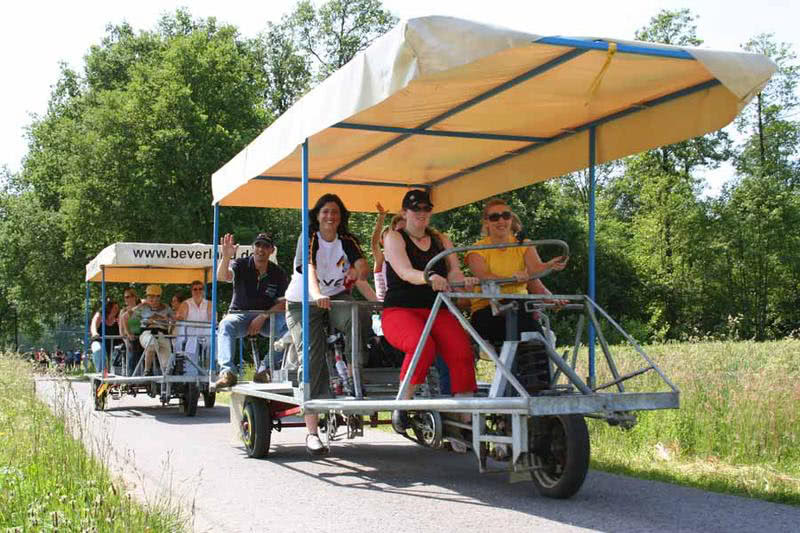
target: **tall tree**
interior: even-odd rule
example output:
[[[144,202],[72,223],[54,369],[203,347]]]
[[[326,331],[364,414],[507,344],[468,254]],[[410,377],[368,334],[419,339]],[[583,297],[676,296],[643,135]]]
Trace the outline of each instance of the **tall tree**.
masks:
[[[257,40],[241,39],[233,26],[219,26],[214,19],[194,19],[184,10],[163,17],[154,30],[135,32],[126,24],[108,27],[105,39],[87,52],[83,74],[63,67],[46,114],[35,119],[29,131],[29,151],[19,175],[14,178],[15,193],[6,198],[10,219],[0,230],[7,237],[3,260],[13,296],[25,300],[19,311],[29,326],[34,315],[54,317],[58,308],[81,308],[83,267],[100,249],[115,241],[184,242],[208,241],[212,235],[210,175],[254,138],[272,118],[263,103],[266,86],[263,44]]]
[[[624,172],[609,184],[607,192],[609,204],[615,206],[617,219],[629,223],[631,257],[639,275],[644,281],[647,292],[644,299],[647,303],[651,329],[661,337],[679,337],[694,323],[691,294],[698,283],[700,265],[694,256],[693,249],[703,236],[703,207],[698,198],[704,182],[695,174],[701,169],[714,168],[730,157],[730,140],[724,131],[714,133],[656,149],[628,158],[624,163]],[[696,16],[688,9],[662,10],[634,35],[637,39],[681,46],[696,46],[702,43],[695,24]]]
[[[292,13],[284,22],[293,35],[296,43],[315,63],[315,78],[322,80],[351,60],[357,53],[368,47],[370,43],[393,27],[398,19],[383,7],[380,0],[330,0],[316,10],[310,0],[300,0]]]
[[[719,228],[720,239],[725,245],[728,257],[730,299],[736,314],[741,315],[743,335],[760,339],[788,334],[800,320],[800,314],[797,310],[800,281],[800,254],[796,232],[800,208],[800,161],[797,154],[800,143],[800,123],[794,119],[799,103],[797,94],[800,66],[790,45],[776,42],[771,34],[761,34],[743,44],[745,50],[765,54],[774,60],[778,68],[771,80],[737,119],[737,128],[745,137],[734,160],[740,178],[726,192],[725,203],[719,210],[725,224]]]

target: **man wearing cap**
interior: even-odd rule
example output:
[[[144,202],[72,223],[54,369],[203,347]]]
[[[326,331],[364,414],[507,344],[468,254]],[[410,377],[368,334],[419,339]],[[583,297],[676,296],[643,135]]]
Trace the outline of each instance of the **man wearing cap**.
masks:
[[[152,367],[154,355],[158,355],[159,362],[163,374],[167,373],[167,367],[171,354],[171,341],[166,337],[171,322],[174,322],[173,312],[171,307],[161,302],[162,289],[160,285],[152,284],[146,287],[146,300],[131,310],[127,326],[129,326],[131,318],[140,322],[142,331],[139,337],[140,342],[145,354],[145,376],[153,376],[153,371]]]
[[[265,337],[269,334],[266,311],[283,311],[285,302],[277,302],[278,298],[283,297],[288,285],[288,278],[280,266],[268,260],[274,249],[273,240],[267,233],[259,233],[253,241],[253,256],[232,260],[236,253],[237,247],[231,234],[226,234],[222,240],[222,257],[217,270],[217,281],[233,282],[233,295],[228,313],[219,324],[218,335],[217,357],[220,367],[220,376],[214,387],[230,387],[236,384],[238,371],[234,359],[235,340],[244,336],[260,334]],[[275,314],[276,332],[285,324],[283,314]]]

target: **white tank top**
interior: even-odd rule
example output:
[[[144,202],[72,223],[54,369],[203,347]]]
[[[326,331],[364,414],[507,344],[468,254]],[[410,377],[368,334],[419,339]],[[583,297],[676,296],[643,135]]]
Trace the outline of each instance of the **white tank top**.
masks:
[[[191,298],[187,300],[188,306],[188,312],[186,318],[189,321],[199,321],[208,322],[208,306],[211,302],[209,300],[203,299],[199,305],[195,303],[193,299]]]
[[[198,341],[199,337],[210,335],[210,325],[205,327],[195,326],[185,326],[186,343],[184,350],[190,354],[196,353]],[[197,321],[208,322],[208,312],[210,301],[203,299],[199,305],[195,303],[193,299],[191,298],[186,301],[188,309],[186,321]]]

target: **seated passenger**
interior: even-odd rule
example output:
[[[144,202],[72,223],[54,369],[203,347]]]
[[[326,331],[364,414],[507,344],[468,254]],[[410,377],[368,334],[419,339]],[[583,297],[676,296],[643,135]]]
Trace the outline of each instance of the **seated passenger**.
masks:
[[[282,311],[285,303],[276,301],[284,295],[288,282],[286,274],[282,268],[268,259],[274,250],[273,239],[266,233],[259,233],[253,241],[253,255],[233,260],[237,247],[231,234],[226,234],[222,240],[222,257],[217,270],[217,281],[233,282],[233,296],[228,312],[219,324],[218,331],[217,356],[220,367],[220,376],[214,387],[233,387],[237,382],[238,369],[234,361],[235,341],[239,338],[256,335],[269,336],[268,317],[275,321],[277,335],[284,324],[284,316],[280,313],[269,315],[264,311]],[[258,375],[253,380],[261,381]]]
[[[93,360],[95,372],[110,371],[108,361],[115,344],[119,343],[119,340],[109,339],[107,337],[105,344],[105,353],[106,359],[103,361],[102,328],[102,308],[98,304],[98,309],[95,313],[90,324],[92,361]],[[106,298],[105,305],[105,337],[118,336],[120,332],[118,322],[119,306],[110,298]]]
[[[380,203],[376,203],[376,207],[379,213],[372,236],[372,250],[375,263],[373,271],[375,286],[376,301],[384,302],[386,291],[386,264],[383,251],[385,235],[391,230],[399,231],[405,227],[405,220],[402,214],[393,216],[388,227],[383,227],[383,222],[387,213]],[[433,362],[438,372],[439,384],[439,392],[444,395],[451,395],[449,376],[449,370],[443,358],[438,353]],[[379,321],[376,334],[383,336]],[[462,301],[456,301],[457,305],[462,306]],[[435,230],[431,230],[436,234]]]
[[[461,272],[458,257],[454,254],[436,264],[430,277],[430,284],[426,283],[423,272],[428,261],[445,249],[454,247],[449,238],[428,227],[433,206],[425,190],[410,190],[402,201],[402,213],[405,219],[405,228],[388,232],[385,238],[385,251],[387,288],[382,319],[382,326],[385,337],[392,345],[406,353],[400,373],[401,379],[405,376],[436,297],[436,291],[450,291],[449,282],[464,281],[470,287],[477,282],[477,278],[465,278]],[[451,390],[456,395],[471,395],[476,389],[472,349],[468,336],[452,313],[444,306],[438,313],[416,369],[411,379],[411,385],[404,398],[411,398],[417,385],[423,383],[436,354],[444,358],[449,369]],[[406,411],[394,411],[392,424],[401,431],[408,427],[408,417]]]
[[[464,260],[475,276],[483,280],[515,277],[520,283],[507,284],[500,286],[501,292],[507,294],[528,294],[529,292],[539,294],[551,294],[540,280],[527,281],[530,276],[548,269],[559,271],[563,270],[567,263],[567,257],[556,257],[547,262],[542,262],[535,247],[517,247],[513,248],[478,250],[468,252]],[[482,233],[485,237],[473,244],[476,246],[519,242],[515,235],[521,231],[519,220],[504,200],[499,198],[492,198],[487,201],[484,207],[482,217]],[[493,316],[488,299],[478,298],[472,300],[471,324],[482,337],[492,342],[499,343],[506,340],[505,318],[503,315]],[[518,331],[541,331],[541,326],[533,314],[520,310],[517,315],[518,319]]]
[[[191,297],[181,303],[176,313],[176,319],[189,321],[195,323],[183,326],[181,332],[183,336],[176,339],[180,348],[194,363],[198,365],[198,356],[202,347],[206,346],[210,332],[211,310],[211,301],[207,300],[204,295],[205,285],[202,281],[194,280],[191,284]],[[205,326],[198,323],[203,322],[209,323]]]
[[[298,240],[292,279],[286,292],[287,308],[287,324],[298,353],[302,353],[302,309],[303,293],[302,254],[303,248],[310,245],[309,268],[309,298],[316,304],[309,307],[309,378],[311,398],[331,398],[330,379],[325,359],[327,350],[326,331],[327,324],[343,333],[345,338],[344,354],[352,354],[351,311],[350,306],[331,306],[331,300],[353,301],[349,288],[358,280],[365,281],[368,271],[368,266],[357,241],[348,228],[349,212],[339,197],[333,194],[324,194],[310,211],[309,231],[310,243],[302,243],[302,235]],[[318,436],[318,414],[306,414],[304,418],[307,430],[306,445],[309,453],[316,455],[326,451]],[[360,324],[365,332],[369,330],[369,322],[366,317],[360,317]],[[362,341],[366,342],[366,335],[362,333]]]
[[[132,318],[141,324],[141,332],[139,339],[145,355],[145,376],[153,376],[153,358],[157,353],[162,374],[166,374],[168,370],[167,366],[171,355],[171,342],[166,336],[174,319],[171,307],[161,302],[162,289],[160,285],[154,284],[146,286],[146,301],[138,305],[131,311],[127,327],[129,327]]]
[[[140,303],[138,297],[136,290],[132,287],[127,287],[123,294],[125,306],[120,313],[119,323],[120,333],[123,337],[126,348],[127,366],[127,375],[132,377],[143,351],[137,335],[130,331],[128,327],[128,320],[133,309]]]

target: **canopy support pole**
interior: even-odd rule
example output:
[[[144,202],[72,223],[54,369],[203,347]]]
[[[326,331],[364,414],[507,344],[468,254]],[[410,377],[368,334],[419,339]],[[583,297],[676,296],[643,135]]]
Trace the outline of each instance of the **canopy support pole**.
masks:
[[[592,126],[589,130],[589,187],[590,187],[588,212],[589,224],[588,261],[588,289],[589,297],[594,301],[596,300],[595,289],[595,249],[596,245],[595,236],[595,219],[596,215],[595,210],[596,178],[595,168],[596,158],[596,127]],[[595,338],[596,332],[593,324],[590,320],[588,324],[588,339],[589,369],[588,384],[591,389],[595,386]]]
[[[212,306],[210,346],[209,380],[211,380],[216,368],[217,342],[217,314],[218,282],[217,277],[218,259],[219,237],[219,203],[215,203],[214,208],[213,234],[212,269],[211,278],[212,276]]]
[[[83,356],[88,357],[90,352],[89,337],[90,309],[90,283],[87,279],[86,283],[85,306],[85,326],[84,337]]]
[[[302,256],[303,266],[302,270],[303,280],[302,320],[303,352],[303,397],[304,401],[310,400],[309,335],[309,278],[308,274],[309,256],[309,232],[309,209],[308,186],[309,173],[308,164],[308,139],[306,138],[302,145],[302,205],[301,209],[302,217]]]
[[[105,267],[101,265],[101,308],[102,316],[101,335],[102,339],[101,346],[101,361],[100,368],[95,370],[102,374],[105,368],[106,352],[105,350],[106,346],[106,293],[105,272]]]

